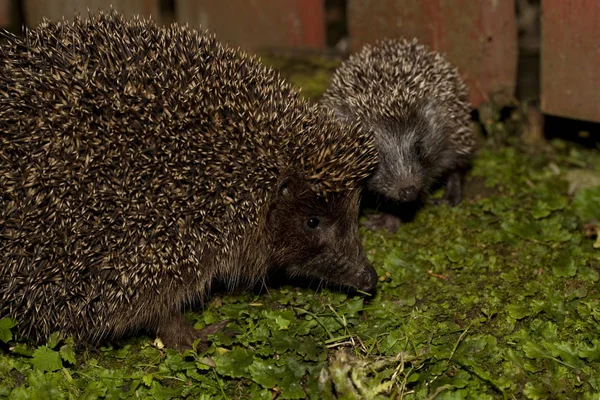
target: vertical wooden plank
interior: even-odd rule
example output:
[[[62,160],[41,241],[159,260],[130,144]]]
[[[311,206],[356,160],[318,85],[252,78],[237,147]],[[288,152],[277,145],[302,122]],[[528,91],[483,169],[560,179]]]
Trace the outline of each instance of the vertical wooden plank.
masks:
[[[108,10],[112,3],[112,7],[127,17],[131,17],[137,15],[151,16],[156,22],[161,22],[159,11],[159,0],[88,0],[84,1],[76,0],[23,0],[24,6],[25,21],[28,26],[32,27],[38,24],[45,17],[54,21],[62,20],[64,18],[68,20],[73,19],[76,14],[87,15],[88,11],[93,12],[100,10]]]
[[[196,28],[210,29],[223,41],[251,51],[268,48],[287,48],[291,47],[317,49],[326,47],[325,29],[324,0],[290,0],[282,1],[260,0],[178,0],[176,4],[176,21],[183,23],[187,23]]]
[[[483,0],[479,1],[465,0],[348,0],[348,27],[351,37],[353,50],[357,50],[367,43],[372,43],[382,37],[415,37],[435,50],[444,53],[450,61],[458,67],[470,89],[471,100],[475,107],[492,97],[496,102],[503,103],[508,102],[514,95],[516,80],[517,56],[517,37],[514,0]]]
[[[600,2],[596,0],[542,0],[542,9],[541,78],[541,103],[542,111],[549,114],[571,118],[600,122]]]
[[[303,26],[301,35],[295,42],[302,46],[310,48],[324,48],[326,45],[326,35],[325,30],[326,26],[325,11],[323,0],[305,0],[303,1],[296,1],[296,8],[298,13],[298,17]]]
[[[9,27],[11,23],[10,19],[11,13],[11,7],[10,0],[0,0],[0,28],[5,28],[5,29]]]

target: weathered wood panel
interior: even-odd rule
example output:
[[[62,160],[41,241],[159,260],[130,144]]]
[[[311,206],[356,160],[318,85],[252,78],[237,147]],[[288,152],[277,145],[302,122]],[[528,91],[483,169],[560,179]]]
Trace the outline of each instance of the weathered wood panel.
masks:
[[[138,14],[152,17],[156,21],[161,22],[159,11],[159,0],[88,0],[84,1],[78,0],[24,0],[24,15],[26,24],[31,27],[36,25],[45,17],[54,21],[65,19],[72,19],[76,14],[87,15],[88,9],[92,12],[102,9],[107,11],[111,6],[128,17]]]
[[[509,101],[514,94],[516,82],[517,56],[517,36],[514,0],[483,0],[479,1],[467,0],[348,0],[348,27],[351,37],[353,50],[357,50],[365,44],[374,42],[381,37],[415,37],[435,50],[443,53],[459,68],[471,91],[471,100],[475,107],[492,97],[496,101],[502,103]]]
[[[0,28],[7,28],[10,26],[11,22],[10,18],[11,14],[11,7],[10,0],[0,0]]]
[[[283,1],[259,0],[178,0],[176,4],[176,21],[183,23],[188,23],[194,27],[201,27],[215,32],[219,39],[233,45],[237,45],[246,50],[255,50],[273,48],[290,48],[321,49],[326,47],[324,4],[322,0],[287,0]]]
[[[544,113],[565,117],[600,122],[600,0],[542,0],[542,33],[541,56],[541,106]]]

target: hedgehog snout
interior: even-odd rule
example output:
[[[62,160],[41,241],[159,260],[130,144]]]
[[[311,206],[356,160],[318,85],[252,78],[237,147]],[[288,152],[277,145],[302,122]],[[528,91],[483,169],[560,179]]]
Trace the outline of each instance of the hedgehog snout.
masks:
[[[367,292],[371,292],[375,290],[378,280],[378,275],[374,268],[368,262],[362,269],[358,271],[355,277],[355,284],[356,288],[362,291]]]
[[[410,186],[399,189],[397,197],[400,201],[405,202],[411,202],[416,200],[418,196],[419,192],[419,191],[416,186],[412,185]]]

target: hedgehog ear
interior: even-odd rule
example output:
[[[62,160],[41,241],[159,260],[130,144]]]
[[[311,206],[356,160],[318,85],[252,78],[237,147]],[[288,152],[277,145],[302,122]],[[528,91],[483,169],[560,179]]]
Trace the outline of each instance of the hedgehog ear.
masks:
[[[279,198],[284,197],[282,198],[287,198],[291,197],[291,191],[290,182],[288,178],[285,179],[279,183],[277,190],[277,197]]]
[[[291,176],[287,176],[278,183],[276,199],[290,199],[296,197],[302,193],[306,188],[307,184],[303,180],[298,177],[294,175],[289,175]]]
[[[293,197],[295,191],[295,187],[297,183],[297,178],[292,176],[288,176],[281,180],[278,185],[277,190],[277,198],[284,198],[288,199]]]

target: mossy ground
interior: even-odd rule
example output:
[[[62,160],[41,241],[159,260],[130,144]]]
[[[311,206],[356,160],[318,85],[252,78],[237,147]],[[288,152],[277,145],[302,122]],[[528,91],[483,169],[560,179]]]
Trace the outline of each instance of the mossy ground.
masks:
[[[191,351],[183,354],[154,347],[150,338],[140,337],[94,351],[74,353],[71,342],[54,337],[47,346],[33,348],[10,341],[15,329],[9,320],[0,321],[0,340],[11,342],[0,353],[0,398],[29,399],[170,398],[307,398],[373,399],[552,398],[598,398],[600,394],[600,248],[594,248],[596,225],[600,219],[600,153],[559,142],[526,146],[515,136],[507,138],[506,124],[494,123],[467,179],[466,198],[458,208],[425,205],[412,222],[402,225],[397,233],[363,231],[365,247],[381,278],[377,295],[369,299],[327,289],[316,292],[311,289],[285,286],[262,293],[217,294],[201,313],[192,315],[199,327],[228,317],[236,320],[237,337],[217,335],[209,351],[201,355]],[[310,97],[320,94],[335,63],[327,61],[324,69],[316,68],[310,60],[309,67],[286,74],[294,82],[312,82]]]

